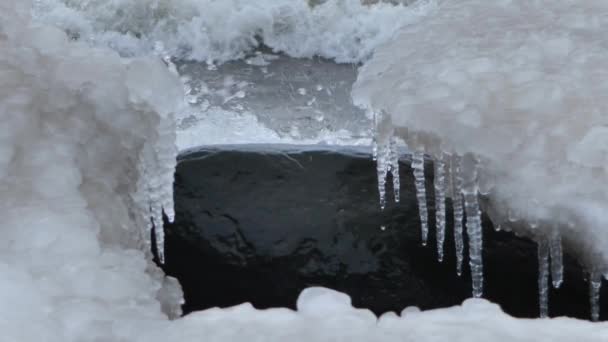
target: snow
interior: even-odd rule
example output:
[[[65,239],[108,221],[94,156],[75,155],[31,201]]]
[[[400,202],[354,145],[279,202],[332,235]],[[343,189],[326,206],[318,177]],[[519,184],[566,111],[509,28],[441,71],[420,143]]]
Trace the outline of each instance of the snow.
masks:
[[[85,42],[72,40],[61,30],[32,21],[29,15],[31,3],[23,0],[1,0],[0,5],[0,206],[3,214],[0,248],[0,321],[3,341],[72,341],[76,342],[99,341],[260,341],[444,341],[448,340],[485,341],[608,341],[608,325],[565,318],[538,320],[515,319],[501,312],[498,306],[481,299],[466,300],[461,306],[421,312],[415,308],[406,308],[400,315],[388,313],[378,319],[367,310],[353,308],[348,296],[323,288],[306,289],[299,298],[297,311],[285,309],[256,310],[248,304],[226,309],[209,309],[179,318],[182,295],[176,280],[165,276],[151,261],[149,241],[149,222],[152,216],[159,223],[161,210],[172,217],[171,175],[177,154],[174,116],[184,113],[184,85],[160,56],[145,56],[129,59],[105,47],[93,47]],[[104,17],[112,22],[116,13],[101,10],[128,3],[118,1],[69,1],[76,7],[86,4],[83,13]],[[127,7],[115,25],[146,22]],[[82,13],[74,10],[57,24],[73,23],[87,25]],[[145,9],[148,4],[181,4],[181,2],[132,2],[135,9]],[[121,36],[104,27],[100,18],[97,34]],[[598,205],[587,207],[590,212],[604,209]],[[237,137],[237,132],[223,132]],[[36,5],[49,5],[41,0]]]
[[[477,194],[482,194],[489,204],[491,219],[496,225],[530,237],[550,235],[555,228],[590,272],[593,267],[603,274],[608,274],[608,193],[601,185],[608,182],[606,143],[608,135],[607,69],[604,61],[608,51],[608,38],[603,30],[608,24],[608,4],[604,1],[536,1],[514,0],[495,1],[475,0],[449,1],[437,1],[437,6],[414,24],[403,27],[395,39],[377,48],[372,59],[363,65],[352,93],[355,103],[364,109],[388,113],[397,133],[413,150],[426,153],[436,160],[444,153],[463,156],[468,162],[463,163],[465,206],[467,201],[473,205]],[[472,255],[479,255],[476,239]],[[476,259],[474,267],[481,267],[481,261]],[[467,232],[471,235],[467,219]]]
[[[305,0],[228,0],[224,1],[208,0],[127,0],[97,1],[37,0],[36,14],[47,23],[59,26],[82,40],[93,44],[109,46],[127,56],[142,55],[152,50],[156,42],[162,42],[172,56],[211,63],[222,62],[245,57],[245,53],[254,49],[262,42],[273,50],[284,52],[293,57],[323,56],[344,63],[359,62],[369,58],[376,46],[391,39],[396,31],[407,22],[416,19],[418,11],[423,12],[425,8],[414,11],[400,3],[379,2],[373,6],[364,5],[360,0],[327,1],[313,6]]]

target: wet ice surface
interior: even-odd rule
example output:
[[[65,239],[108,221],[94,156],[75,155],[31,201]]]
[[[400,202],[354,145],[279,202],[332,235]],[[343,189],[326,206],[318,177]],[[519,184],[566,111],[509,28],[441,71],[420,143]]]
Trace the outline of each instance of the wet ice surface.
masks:
[[[178,70],[185,84],[191,109],[178,119],[178,146],[182,149],[203,145],[227,143],[320,143],[350,145],[369,144],[371,123],[362,110],[352,104],[350,92],[356,76],[358,66],[354,64],[339,64],[322,58],[304,59],[294,58],[268,52],[258,51],[245,59],[217,65],[188,61],[177,62]]]

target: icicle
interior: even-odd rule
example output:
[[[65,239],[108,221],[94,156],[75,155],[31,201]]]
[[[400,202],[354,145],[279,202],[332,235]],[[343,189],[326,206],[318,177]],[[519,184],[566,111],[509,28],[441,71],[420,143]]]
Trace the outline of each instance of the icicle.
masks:
[[[377,175],[378,188],[379,196],[379,201],[381,210],[384,210],[386,205],[386,178],[388,171],[388,164],[386,158],[383,157],[384,153],[380,153],[376,161]]]
[[[412,166],[413,172],[415,179],[415,183],[418,205],[421,227],[422,244],[426,246],[428,234],[428,212],[427,205],[425,181],[424,166],[424,152],[414,152],[412,158]]]
[[[590,296],[591,318],[592,321],[598,321],[600,314],[600,299],[601,277],[602,279],[601,273],[597,269],[593,269],[589,275],[589,290]]]
[[[154,231],[153,229],[155,235],[156,247],[158,258],[161,264],[164,264],[165,259],[164,250],[164,242],[165,238],[164,231],[162,216],[162,209],[152,202],[151,207],[151,214],[152,220],[154,227]]]
[[[445,178],[446,168],[445,161],[446,155],[442,154],[434,163],[434,179],[435,197],[436,219],[436,237],[438,258],[439,262],[443,261],[444,248],[446,215],[445,212],[446,186],[446,176]]]
[[[374,128],[373,153],[375,154],[376,162],[380,206],[383,211],[386,206],[386,180],[389,172],[393,172],[393,185],[399,186],[399,179],[398,172],[399,168],[398,161],[398,153],[394,136],[394,130],[390,121],[390,117],[386,116],[381,113],[373,113]],[[397,188],[395,195],[397,201],[399,197],[399,189]]]
[[[378,153],[378,133],[377,124],[378,126],[377,119],[377,114],[374,110],[372,113],[372,157],[374,161],[377,161]]]
[[[466,216],[466,227],[469,243],[469,262],[471,273],[473,292],[473,297],[481,297],[483,293],[483,273],[482,250],[482,235],[481,214],[478,201],[477,170],[477,163],[475,159],[472,155],[468,155],[463,158],[462,176],[463,174],[463,193]]]
[[[551,233],[549,242],[551,269],[551,275],[552,283],[554,288],[559,288],[563,281],[563,260],[562,245],[561,236],[558,230],[554,229]]]
[[[544,318],[548,317],[548,302],[549,290],[548,286],[549,276],[549,242],[546,237],[540,237],[538,241],[538,280],[539,302],[539,309],[540,317]]]
[[[454,235],[456,258],[457,275],[460,276],[462,273],[462,268],[464,247],[463,238],[463,221],[464,213],[462,195],[462,188],[463,184],[461,158],[457,155],[453,155],[450,162],[450,169],[452,181],[451,180],[452,188],[452,196],[454,223]]]
[[[399,162],[399,154],[397,142],[397,139],[394,135],[390,140],[390,171],[392,175],[393,185],[394,199],[396,203],[400,203],[400,185]]]

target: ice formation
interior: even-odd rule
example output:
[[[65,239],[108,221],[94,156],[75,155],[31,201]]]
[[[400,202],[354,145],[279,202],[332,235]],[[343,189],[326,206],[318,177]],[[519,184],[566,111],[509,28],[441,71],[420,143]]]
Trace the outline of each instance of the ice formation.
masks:
[[[542,319],[548,317],[549,311],[548,307],[549,297],[549,252],[549,248],[548,241],[542,237],[538,242],[538,269],[539,267],[538,276],[539,304],[539,314]]]
[[[73,37],[93,44],[109,46],[126,56],[142,55],[152,51],[157,42],[162,42],[170,54],[175,57],[215,63],[241,58],[262,43],[276,51],[284,52],[293,57],[306,57],[321,56],[349,63],[366,60],[378,45],[391,39],[401,26],[415,19],[424,8],[414,10],[404,5],[402,1],[379,1],[373,6],[364,5],[360,0],[324,1],[315,5],[305,0],[229,0],[225,1],[207,0],[135,0],[92,1],[54,0],[37,0],[35,13],[43,21],[63,28]]]
[[[457,254],[461,249],[459,197],[464,201],[474,296],[481,296],[483,284],[481,252],[482,242],[478,196],[482,194],[488,214],[495,225],[533,238],[542,237],[541,272],[539,283],[544,298],[549,258],[554,287],[562,282],[561,241],[572,247],[580,261],[595,275],[590,281],[592,299],[600,285],[597,274],[608,274],[608,192],[599,185],[608,182],[608,114],[605,57],[608,53],[608,39],[603,31],[608,25],[608,7],[604,1],[533,1],[517,0],[501,1],[464,0],[460,1],[440,1],[416,23],[402,28],[396,39],[379,47],[371,60],[363,65],[353,90],[353,99],[362,109],[387,112],[397,135],[404,139],[418,159],[423,152],[440,164],[445,153],[462,159],[461,170],[452,173],[457,175],[452,198],[455,204]],[[415,163],[414,173],[420,174],[420,163]]]
[[[446,160],[449,158],[447,154],[442,154],[439,159],[434,162],[434,178],[435,200],[436,222],[436,234],[438,261],[442,262],[443,260],[445,234],[446,216],[446,209],[445,205],[447,188],[446,173]]]

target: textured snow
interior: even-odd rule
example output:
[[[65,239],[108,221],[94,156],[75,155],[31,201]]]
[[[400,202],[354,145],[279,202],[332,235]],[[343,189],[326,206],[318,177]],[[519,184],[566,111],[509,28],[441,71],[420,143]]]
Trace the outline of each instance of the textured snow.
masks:
[[[150,218],[150,187],[160,192],[158,199],[167,210],[172,204],[172,176],[175,163],[175,130],[172,116],[183,99],[180,83],[157,58],[127,60],[106,49],[95,49],[70,41],[60,29],[31,25],[29,21],[30,2],[22,1],[1,1],[0,7],[0,206],[2,213],[2,238],[0,244],[0,321],[3,341],[119,341],[112,331],[129,327],[134,319],[157,320],[179,315],[180,287],[149,262],[149,246],[145,246],[147,222]]]
[[[1,0],[0,7],[0,206],[3,213],[0,244],[0,321],[3,341],[97,342],[214,341],[258,340],[263,341],[459,341],[608,341],[608,325],[563,318],[540,320],[515,319],[501,312],[498,306],[481,299],[470,300],[451,308],[421,312],[415,308],[407,308],[399,315],[390,312],[378,319],[368,311],[353,308],[347,295],[320,288],[306,289],[299,298],[297,311],[285,309],[256,310],[248,304],[226,309],[210,309],[173,320],[180,315],[181,291],[175,279],[165,278],[150,260],[148,221],[162,210],[171,215],[170,174],[175,162],[175,132],[173,116],[183,111],[183,85],[158,57],[127,59],[109,49],[91,47],[83,42],[71,41],[62,30],[30,22],[30,2],[22,0]],[[79,21],[78,13],[69,18]]]
[[[261,42],[276,51],[282,51],[293,57],[311,57],[316,55],[334,59],[338,62],[358,62],[369,58],[376,46],[391,39],[396,31],[407,22],[417,18],[417,13],[398,1],[394,4],[390,2],[379,2],[372,6],[365,5],[359,0],[325,1],[314,6],[305,0],[225,0],[113,0],[109,1],[37,0],[36,14],[46,22],[61,27],[82,40],[97,44],[107,45],[129,56],[144,54],[152,50],[157,42],[162,42],[171,56],[213,63],[245,57],[245,53],[257,47]]]
[[[608,91],[608,70],[605,66],[605,58],[608,54],[608,39],[604,31],[608,24],[608,4],[604,1],[539,1],[507,0],[501,1],[463,0],[459,1],[439,1],[435,9],[415,24],[404,27],[396,39],[378,48],[372,59],[362,67],[353,91],[354,102],[367,110],[385,110],[402,136],[411,147],[437,158],[443,151],[458,155],[472,154],[479,161],[476,191],[488,196],[495,224],[529,235],[548,234],[554,228],[560,230],[565,243],[575,247],[586,266],[594,265],[604,274],[608,265],[608,192],[601,186],[607,183],[608,102],[604,100]]]

